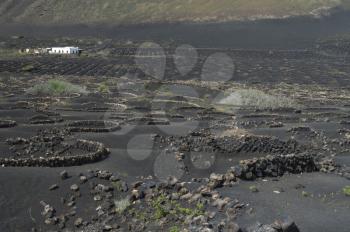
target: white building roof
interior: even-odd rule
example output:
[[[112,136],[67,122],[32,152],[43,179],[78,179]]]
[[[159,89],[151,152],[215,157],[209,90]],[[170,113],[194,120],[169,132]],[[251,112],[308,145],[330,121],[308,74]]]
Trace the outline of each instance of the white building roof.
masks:
[[[55,47],[49,48],[47,49],[49,53],[54,54],[76,54],[80,52],[82,50],[78,48],[80,47],[71,47],[73,46],[69,47],[67,46],[65,47]]]
[[[79,49],[79,47],[65,46],[67,47],[53,47],[50,49]]]

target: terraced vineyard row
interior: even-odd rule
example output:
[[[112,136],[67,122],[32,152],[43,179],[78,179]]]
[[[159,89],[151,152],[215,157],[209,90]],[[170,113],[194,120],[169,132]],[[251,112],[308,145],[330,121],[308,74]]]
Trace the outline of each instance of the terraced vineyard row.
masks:
[[[180,74],[179,70],[174,63],[170,50],[164,51],[167,55],[166,61],[165,79],[200,79],[204,71],[209,71],[205,67],[207,58],[214,54],[225,54],[232,58],[232,62],[235,70],[233,75],[227,69],[227,64],[222,64],[219,59],[214,66],[209,68],[213,76],[220,75],[231,75],[230,80],[245,82],[268,82],[272,83],[281,82],[294,82],[304,84],[310,84],[314,83],[325,84],[338,84],[345,85],[350,83],[350,72],[349,59],[345,57],[339,57],[321,56],[308,51],[282,51],[278,52],[260,51],[249,51],[245,52],[229,50],[202,49],[204,50],[198,50],[198,56],[197,60],[192,67],[187,67],[190,71],[185,75]],[[136,77],[142,79],[149,77],[136,63],[134,56],[128,55],[124,55],[120,51],[118,56],[107,59],[102,58],[54,57],[35,57],[16,59],[10,59],[0,60],[0,72],[20,73],[27,72],[37,75],[63,75],[86,76],[102,76],[121,77],[126,75],[130,77]],[[155,62],[164,58],[159,51],[148,49],[136,53],[142,56],[157,56]],[[136,52],[130,48],[125,50],[129,54]],[[29,65],[32,67],[30,71],[23,69]]]

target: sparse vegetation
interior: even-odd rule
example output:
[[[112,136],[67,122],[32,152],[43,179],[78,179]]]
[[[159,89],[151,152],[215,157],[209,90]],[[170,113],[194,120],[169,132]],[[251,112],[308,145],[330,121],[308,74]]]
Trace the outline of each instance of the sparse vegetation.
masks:
[[[149,221],[147,219],[147,213],[144,211],[138,210],[135,208],[130,208],[128,211],[129,214],[131,215],[135,218],[141,221],[145,222]]]
[[[122,213],[131,205],[129,200],[126,197],[125,199],[117,200],[114,202],[115,206],[115,208],[116,212],[120,214]]]
[[[302,196],[305,197],[309,197],[310,195],[308,192],[304,191],[302,191]]]
[[[344,195],[350,197],[350,186],[345,186],[343,189],[343,191]]]
[[[26,65],[22,67],[21,70],[21,71],[26,72],[30,72],[34,70],[36,68],[32,65]]]
[[[0,48],[0,57],[7,57],[5,58],[12,57],[20,57],[26,55],[17,51],[19,50],[16,49],[10,48]]]
[[[258,186],[253,185],[249,187],[249,190],[254,193],[255,193],[259,192],[258,188],[256,187]]]
[[[98,91],[99,92],[103,94],[107,94],[110,93],[109,87],[104,83],[100,83],[102,84],[99,84],[97,89]]]
[[[195,217],[196,216],[203,215],[204,213],[204,205],[199,203],[194,207],[189,207],[189,208],[182,206],[179,202],[172,200],[167,199],[165,195],[161,194],[153,200],[150,204],[155,211],[154,211],[153,215],[153,219],[158,220],[165,217],[170,214],[176,217],[183,216],[191,216]]]
[[[170,228],[169,231],[170,232],[180,232],[180,228],[179,230],[178,226],[174,226]]]
[[[122,190],[122,186],[120,182],[121,181],[115,181],[111,182],[111,183],[113,187],[116,191],[121,191]]]
[[[228,96],[223,99],[219,101],[219,104],[229,105],[243,107],[251,107],[259,109],[266,109],[287,108],[295,108],[299,107],[297,103],[291,99],[283,96],[270,95],[262,91],[255,89],[240,89],[232,91]]]
[[[83,87],[76,85],[70,83],[62,80],[53,79],[41,84],[38,84],[27,90],[27,93],[34,95],[39,95],[60,96],[68,96],[74,94],[83,94],[87,93],[86,89]]]

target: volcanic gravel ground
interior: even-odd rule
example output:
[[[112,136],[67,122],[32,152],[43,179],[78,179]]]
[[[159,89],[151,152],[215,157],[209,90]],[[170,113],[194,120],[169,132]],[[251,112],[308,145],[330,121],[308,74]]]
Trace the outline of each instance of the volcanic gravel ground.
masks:
[[[5,166],[0,168],[0,219],[0,231],[30,231],[33,227],[40,231],[58,230],[65,231],[146,231],[166,231],[178,224],[195,231],[227,229],[238,225],[242,228],[249,228],[259,221],[264,224],[265,229],[276,225],[275,220],[287,220],[290,229],[296,224],[301,231],[347,231],[350,225],[347,216],[350,212],[349,198],[341,190],[350,184],[349,140],[350,136],[349,80],[348,73],[347,57],[321,55],[316,51],[279,51],[199,50],[198,64],[186,75],[181,77],[171,61],[167,65],[164,81],[153,80],[136,67],[134,61],[135,48],[112,48],[114,57],[33,57],[0,59],[1,84],[0,121],[0,158],[22,156],[30,159],[55,156],[55,152],[70,146],[69,152],[61,154],[61,158],[71,155],[86,156],[100,152],[101,156],[84,163],[73,159],[63,165],[49,162],[51,168],[28,167],[30,162],[18,167]],[[263,109],[218,105],[218,97],[225,96],[225,90],[251,88],[262,90],[272,95],[282,93],[296,101],[299,105],[291,108]],[[233,79],[224,83],[198,81],[206,56],[223,51],[234,59],[236,67]],[[57,96],[33,95],[26,90],[56,75],[62,80],[86,87],[86,93]],[[115,200],[126,199],[132,205],[117,214]],[[86,149],[77,149],[70,145],[82,140]],[[22,66],[32,64],[36,67],[29,72],[22,71]],[[145,49],[143,55],[160,55],[155,51]],[[99,91],[101,84],[107,85],[109,92]],[[169,61],[171,50],[165,50]],[[101,186],[114,186],[113,190]]]

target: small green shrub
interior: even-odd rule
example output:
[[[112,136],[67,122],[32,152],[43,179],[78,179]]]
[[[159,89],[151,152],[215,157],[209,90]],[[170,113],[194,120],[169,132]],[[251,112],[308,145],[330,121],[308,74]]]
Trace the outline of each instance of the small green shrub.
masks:
[[[40,95],[59,96],[63,96],[70,95],[78,93],[83,94],[87,93],[86,89],[80,86],[72,84],[68,82],[60,80],[53,79],[41,84],[38,84],[27,90],[27,93],[34,95]]]
[[[302,196],[305,197],[309,197],[310,195],[308,192],[304,191],[302,191]]]
[[[126,198],[124,199],[118,200],[114,202],[115,206],[115,208],[116,212],[120,214],[122,213],[131,205],[129,200]]]
[[[143,211],[137,210],[134,208],[132,208],[128,210],[129,214],[141,221],[146,222],[148,221],[147,214]]]
[[[202,203],[197,203],[196,208],[198,209],[196,210],[203,211],[204,209],[204,204]]]
[[[98,89],[97,87],[98,92],[105,94],[108,94],[110,91],[108,86],[104,83],[100,84],[99,83]]]
[[[114,181],[111,183],[112,185],[115,190],[120,192],[121,190],[122,192],[122,183],[121,185],[120,181]]]
[[[154,219],[158,220],[168,215],[169,213],[165,208],[165,203],[168,201],[164,194],[162,194],[159,196],[151,202],[151,204],[155,211],[154,212],[154,216],[153,214]]]
[[[258,188],[256,187],[258,186],[252,185],[254,186],[250,186],[249,189],[251,192],[255,193],[259,192]]]
[[[30,72],[34,70],[36,68],[32,65],[26,65],[24,66],[20,69],[24,72]]]
[[[161,195],[154,199],[151,203],[152,208],[155,210],[153,215],[153,219],[158,220],[165,217],[169,214],[175,216],[173,217],[184,216],[190,216],[194,217],[199,216],[204,214],[204,205],[200,203],[197,204],[196,207],[190,208],[182,206],[179,202],[172,200],[167,199],[165,195],[161,193]],[[173,210],[169,210],[170,207]]]
[[[343,192],[345,196],[349,196],[350,198],[350,186],[346,186],[343,188]]]
[[[154,219],[158,220],[165,217],[169,214],[163,207],[157,207],[156,209],[155,207],[154,218]]]
[[[176,226],[174,226],[170,228],[169,231],[170,232],[180,232],[180,229]]]

